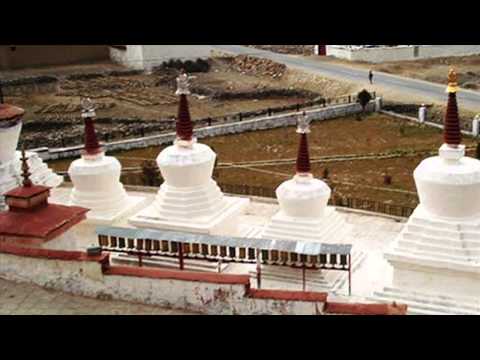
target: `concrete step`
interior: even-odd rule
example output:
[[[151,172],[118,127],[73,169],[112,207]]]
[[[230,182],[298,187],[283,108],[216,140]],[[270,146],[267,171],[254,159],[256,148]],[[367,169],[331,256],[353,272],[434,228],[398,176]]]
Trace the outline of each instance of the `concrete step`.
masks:
[[[435,244],[457,248],[463,247],[474,248],[472,249],[479,248],[480,250],[480,241],[473,240],[467,239],[449,239],[439,236],[435,236],[430,234],[415,232],[405,231],[402,235],[405,239],[410,240],[416,241],[417,239],[421,239],[423,243],[430,244]]]
[[[406,249],[414,251],[424,251],[432,254],[440,254],[453,255],[461,257],[467,261],[470,258],[474,259],[480,257],[480,249],[476,249],[460,247],[445,246],[429,242],[423,241],[423,236],[421,240],[418,239],[412,240],[405,237],[399,241],[398,246],[403,249],[406,250]]]
[[[457,229],[456,230],[448,229],[442,229],[437,227],[408,223],[406,226],[406,230],[411,233],[420,234],[424,234],[428,236],[437,237],[447,240],[459,240],[463,239],[475,242],[480,245],[480,231],[469,231]]]
[[[433,228],[436,229],[446,229],[451,231],[470,232],[480,232],[480,222],[451,222],[435,220],[423,218],[418,216],[415,216],[410,219],[409,223]]]
[[[480,314],[480,306],[475,306],[470,303],[466,303],[461,300],[449,299],[435,295],[424,294],[389,288],[385,288],[382,292],[375,292],[371,300],[387,303],[395,302],[405,304],[409,306],[408,313],[410,314],[433,315],[465,315]]]
[[[433,253],[426,251],[417,250],[411,249],[406,249],[397,247],[394,251],[397,255],[412,256],[412,255],[426,260],[437,261],[447,261],[467,266],[472,265],[465,256],[459,256],[447,254]]]

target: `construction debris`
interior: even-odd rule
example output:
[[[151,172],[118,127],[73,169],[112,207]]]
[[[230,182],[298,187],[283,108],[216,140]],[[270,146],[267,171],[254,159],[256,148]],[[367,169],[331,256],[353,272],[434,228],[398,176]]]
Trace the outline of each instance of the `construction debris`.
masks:
[[[231,67],[235,70],[244,74],[260,76],[269,76],[275,79],[281,78],[285,73],[287,69],[286,65],[277,63],[271,60],[267,59],[259,58],[247,55],[241,55],[233,58]]]

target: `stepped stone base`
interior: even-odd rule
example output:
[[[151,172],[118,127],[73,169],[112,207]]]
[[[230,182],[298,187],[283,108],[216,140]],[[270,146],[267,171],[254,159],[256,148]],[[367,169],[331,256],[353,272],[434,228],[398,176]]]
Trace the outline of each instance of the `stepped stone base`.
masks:
[[[343,216],[332,207],[327,207],[323,216],[317,219],[307,219],[288,217],[281,211],[274,215],[269,223],[263,232],[262,237],[266,239],[283,240],[320,242],[327,243],[344,243],[347,233],[349,229],[348,225],[344,222]]]
[[[344,295],[348,295],[348,272],[341,271],[321,270],[306,270],[306,283],[307,291],[321,291],[328,292],[333,294],[338,293]],[[288,284],[297,289],[302,289],[303,283],[303,270],[284,266],[262,265],[261,270],[261,275],[262,283],[268,282],[268,287],[275,287],[284,288],[284,284]],[[357,251],[353,251],[352,256],[352,280],[355,272],[362,264],[366,257],[366,253]],[[257,270],[253,270],[249,273],[252,278],[257,278]]]
[[[410,291],[417,289],[429,292],[450,294],[455,293],[461,296],[475,295],[480,296],[480,238],[480,220],[476,219],[456,220],[434,217],[419,206],[412,215],[399,236],[393,244],[392,248],[386,252],[385,257],[394,268],[393,287]]]
[[[390,303],[395,302],[404,304],[408,306],[408,315],[480,315],[480,302],[478,298],[474,297],[463,297],[449,296],[432,293],[424,293],[416,291],[409,291],[396,288],[386,287],[382,291],[374,293],[370,300],[383,303]]]
[[[220,193],[219,197],[215,196],[211,202],[209,196],[203,196],[202,191],[188,190],[180,194],[180,191],[168,191],[172,189],[168,189],[163,193],[162,188],[154,203],[129,219],[130,224],[137,227],[152,228],[184,232],[201,233],[215,235],[231,235],[236,233],[238,222],[238,217],[248,205],[250,200],[245,198],[227,197]]]
[[[95,224],[104,225],[111,224],[120,219],[131,215],[143,207],[144,204],[147,198],[135,196],[124,196],[118,206],[110,206],[107,208],[103,208],[96,206],[91,207],[81,202],[70,202],[69,205],[75,205],[93,209],[87,213],[87,218],[85,221],[86,224]],[[98,202],[101,204],[108,204],[109,200]]]

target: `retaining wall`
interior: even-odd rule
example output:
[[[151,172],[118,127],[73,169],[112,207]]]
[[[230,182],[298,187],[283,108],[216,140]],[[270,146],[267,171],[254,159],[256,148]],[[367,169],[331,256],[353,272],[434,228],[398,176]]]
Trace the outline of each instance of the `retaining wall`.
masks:
[[[90,257],[81,252],[40,249],[33,249],[4,244],[0,244],[0,277],[12,281],[33,283],[40,286],[77,295],[106,299],[121,300],[165,307],[189,310],[209,314],[229,314],[310,315],[320,315],[326,313],[391,315],[406,314],[406,307],[398,305],[360,304],[334,304],[328,309],[327,294],[306,292],[262,290],[250,289],[250,276],[209,273],[198,273],[134,267],[110,266],[108,254]]]
[[[251,131],[266,130],[296,125],[298,113],[297,112],[263,117],[242,121],[201,128],[195,130],[195,136],[199,139],[217,136],[238,134]],[[172,132],[153,136],[149,136],[141,138],[124,140],[105,144],[106,151],[118,151],[136,149],[169,144],[173,143],[176,135]],[[306,111],[307,115],[313,118],[313,121],[319,121],[346,116],[362,112],[360,104],[344,104],[330,107],[314,109]],[[45,161],[60,159],[71,158],[79,156],[83,146],[77,146],[73,147],[55,149],[43,148],[29,150],[38,153],[41,158]],[[376,102],[372,102],[368,105],[367,112],[371,112],[376,110]]]

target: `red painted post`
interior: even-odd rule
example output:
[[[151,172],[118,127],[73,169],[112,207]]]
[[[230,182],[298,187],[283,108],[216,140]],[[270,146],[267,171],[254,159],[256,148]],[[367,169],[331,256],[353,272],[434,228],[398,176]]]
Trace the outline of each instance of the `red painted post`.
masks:
[[[305,263],[302,269],[302,276],[303,286],[302,286],[304,293],[306,290],[306,268]]]
[[[348,284],[349,290],[349,295],[350,297],[352,293],[351,288],[351,254],[349,254],[348,259],[349,270],[348,277],[348,283],[349,285]]]
[[[261,289],[261,266],[260,255],[260,251],[258,248],[256,251],[256,257],[257,257],[256,261],[257,265],[256,269],[257,273],[257,288],[260,289]]]

